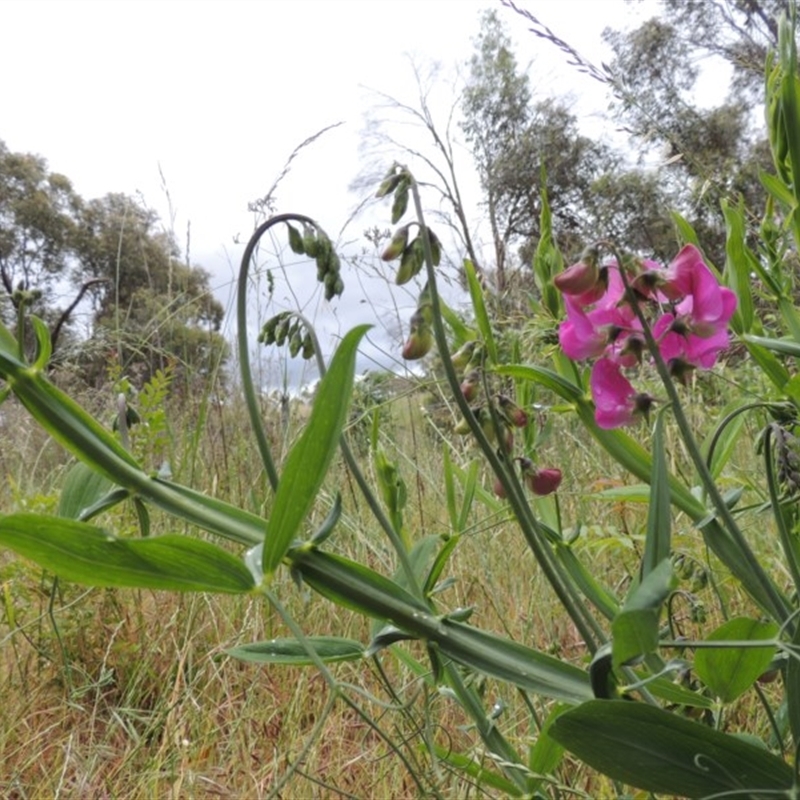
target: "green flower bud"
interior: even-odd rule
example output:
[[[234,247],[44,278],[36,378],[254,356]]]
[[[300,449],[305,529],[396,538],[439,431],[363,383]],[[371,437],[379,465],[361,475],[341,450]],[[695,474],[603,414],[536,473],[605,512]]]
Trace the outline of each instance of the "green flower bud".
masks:
[[[410,182],[407,177],[404,176],[397,187],[391,213],[391,220],[392,224],[396,224],[403,216],[406,212],[408,206]]]
[[[302,346],[302,359],[308,360],[313,356],[315,351],[314,348],[313,339],[310,332],[307,331],[303,339]]]
[[[409,225],[405,225],[396,231],[390,242],[381,255],[382,261],[391,261],[401,256],[406,248],[408,242],[409,232]]]
[[[421,239],[417,236],[405,249],[402,255],[400,266],[395,279],[396,285],[403,285],[408,282],[419,273],[424,262],[424,252]]]
[[[303,238],[297,229],[287,222],[289,243],[291,249],[295,254],[302,255],[305,253],[303,242]]]
[[[461,371],[465,370],[472,357],[478,342],[473,340],[467,342],[458,349],[455,353],[451,354],[451,360],[456,371]]]
[[[309,257],[316,258],[320,252],[320,245],[315,231],[313,227],[306,225],[304,228],[303,241],[302,239],[303,250]]]

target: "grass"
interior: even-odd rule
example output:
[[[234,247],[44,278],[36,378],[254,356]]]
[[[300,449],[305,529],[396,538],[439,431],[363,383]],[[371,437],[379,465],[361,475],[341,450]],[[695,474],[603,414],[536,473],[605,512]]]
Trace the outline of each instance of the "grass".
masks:
[[[233,660],[223,650],[237,644],[288,635],[283,623],[263,601],[250,598],[86,589],[60,584],[31,564],[0,552],[4,612],[0,620],[0,792],[7,798],[181,798],[478,797],[502,795],[485,782],[453,771],[444,760],[432,760],[420,743],[427,741],[493,766],[455,702],[389,651],[379,659],[333,665],[343,696],[330,706],[330,690],[314,668],[258,666]],[[585,666],[588,656],[572,624],[561,613],[505,507],[491,496],[489,476],[482,476],[486,492],[479,495],[449,569],[454,585],[439,597],[443,610],[474,606],[473,623]],[[591,493],[629,481],[601,455],[569,415],[551,415],[553,429],[542,449],[542,459],[565,470],[559,508],[565,527],[583,525],[577,551],[598,577],[623,594],[637,566],[646,510],[635,503],[600,501]],[[144,428],[133,444],[147,460],[169,459],[179,480],[259,512],[268,491],[241,409],[234,403],[189,402],[178,396],[163,398],[166,437],[159,434],[158,447]],[[398,465],[409,490],[405,518],[410,540],[450,530],[441,477],[442,434],[419,413],[420,397],[413,393],[383,407],[382,448]],[[0,510],[8,512],[27,508],[52,512],[66,465],[63,454],[29,423],[11,400],[3,408],[7,440],[1,456]],[[344,515],[328,547],[383,571],[394,569],[390,551],[341,464],[336,465],[321,496],[320,516],[337,488],[343,493]],[[373,626],[298,587],[282,572],[273,588],[306,632],[370,640]],[[496,724],[523,753],[532,740],[531,709],[543,720],[549,706],[488,679],[478,682],[487,709],[503,707]],[[609,783],[567,757],[555,775],[554,797],[616,797]],[[753,431],[746,431],[723,480],[746,488],[755,503]],[[777,553],[774,538],[755,510],[743,521],[755,547],[767,562]],[[702,562],[707,558],[697,532],[679,515],[675,522],[675,547]],[[751,692],[725,719],[757,718],[759,733],[767,730],[760,707]],[[750,612],[734,585],[720,576],[717,587],[730,612]],[[453,439],[453,461],[464,466],[477,456],[469,441]],[[120,510],[103,523],[133,530],[134,515]],[[101,419],[110,416],[111,397],[86,397]],[[711,588],[700,591],[712,621],[721,617]],[[697,402],[698,423],[709,425],[712,407]],[[397,644],[427,666],[423,647]],[[678,445],[669,447],[676,471],[685,470]],[[681,625],[688,636],[699,632],[684,611]],[[167,532],[170,521],[154,515],[154,532]]]

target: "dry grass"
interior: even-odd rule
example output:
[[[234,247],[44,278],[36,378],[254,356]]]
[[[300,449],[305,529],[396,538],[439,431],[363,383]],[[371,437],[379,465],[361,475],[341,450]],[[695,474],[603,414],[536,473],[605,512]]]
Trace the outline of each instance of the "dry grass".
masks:
[[[10,798],[252,798],[415,797],[423,795],[464,798],[497,795],[431,759],[419,743],[426,737],[444,747],[485,760],[478,738],[454,702],[413,674],[389,652],[380,659],[391,688],[371,661],[337,664],[332,670],[343,687],[342,696],[329,708],[329,688],[314,669],[252,665],[232,659],[223,650],[237,644],[287,635],[278,617],[264,602],[251,598],[94,590],[58,585],[34,567],[0,553],[0,577],[5,607],[0,629],[0,795]],[[583,665],[587,654],[573,627],[557,607],[518,531],[502,507],[490,501],[478,502],[448,570],[456,583],[439,597],[442,609],[475,606],[474,623]],[[546,445],[548,462],[565,468],[560,510],[566,527],[580,522],[585,526],[578,552],[609,585],[623,590],[638,562],[645,510],[630,503],[593,502],[589,493],[628,480],[600,457],[581,429],[566,417],[555,419],[556,430]],[[179,479],[258,511],[266,490],[241,409],[223,406],[191,407],[172,405],[168,453]],[[416,413],[418,400],[399,401],[383,445],[400,466],[408,486],[407,528],[410,539],[448,531],[438,437]],[[29,424],[18,408],[5,404],[6,433],[14,441],[2,450],[0,506],[4,512],[26,508],[52,510],[64,466],[64,456]],[[328,546],[386,572],[393,563],[388,549],[340,465],[324,495],[341,488],[346,511]],[[369,642],[372,624],[302,592],[283,574],[274,588],[307,633],[342,635]],[[515,690],[486,680],[481,685],[487,708],[501,700],[507,708],[497,723],[523,754],[534,734],[528,708]],[[557,778],[592,797],[614,796],[609,784],[567,758]],[[696,534],[680,517],[676,524],[676,545],[703,558]],[[745,448],[733,460],[730,480],[736,482],[753,464]],[[723,583],[721,589],[732,608],[740,603],[735,588]],[[457,443],[462,464],[473,456],[468,442]],[[425,664],[424,650],[413,643],[406,648]],[[154,516],[155,530],[166,530],[167,520]],[[533,700],[538,714],[546,714],[546,704]],[[132,523],[123,511],[116,524]],[[764,540],[765,557],[776,551]],[[752,701],[740,713],[755,713]],[[709,590],[703,595],[714,612]]]

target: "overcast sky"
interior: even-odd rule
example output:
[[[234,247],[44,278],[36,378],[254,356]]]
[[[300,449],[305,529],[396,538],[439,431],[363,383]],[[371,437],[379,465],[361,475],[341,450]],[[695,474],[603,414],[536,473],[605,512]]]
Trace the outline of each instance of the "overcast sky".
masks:
[[[11,150],[44,155],[52,170],[67,174],[81,195],[90,199],[110,192],[139,193],[183,242],[191,222],[191,259],[211,269],[220,296],[232,279],[241,250],[235,239],[246,241],[255,223],[246,204],[266,193],[294,148],[307,137],[332,123],[343,122],[302,153],[278,191],[279,210],[308,213],[337,235],[361,198],[347,190],[359,170],[359,147],[365,112],[376,103],[370,88],[413,103],[416,91],[410,59],[423,66],[438,60],[450,77],[470,56],[481,10],[495,6],[513,38],[520,64],[533,63],[534,87],[541,94],[571,92],[585,129],[601,125],[595,113],[606,105],[598,84],[567,65],[563,55],[527,32],[524,19],[490,0],[92,0],[1,0],[0,5],[2,97],[0,136]],[[609,57],[600,37],[604,26],[622,27],[639,17],[623,0],[518,0],[595,64]],[[344,238],[356,239],[364,226],[354,223]],[[453,97],[442,82],[443,105]]]

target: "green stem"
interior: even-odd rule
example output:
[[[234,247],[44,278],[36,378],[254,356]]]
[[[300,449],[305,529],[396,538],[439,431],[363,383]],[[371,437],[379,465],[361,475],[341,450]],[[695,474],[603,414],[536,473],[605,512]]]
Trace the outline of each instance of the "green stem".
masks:
[[[581,597],[552,552],[525,498],[519,481],[505,459],[500,459],[477,421],[461,391],[460,384],[451,360],[442,316],[433,260],[417,184],[412,177],[411,188],[416,212],[423,234],[422,238],[427,271],[428,285],[433,313],[434,336],[448,383],[459,410],[468,423],[473,434],[493,471],[501,482],[527,542],[541,568],[563,606],[583,638],[590,652],[595,652],[599,642],[603,642],[605,638],[601,628],[584,604]]]

